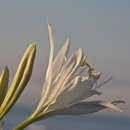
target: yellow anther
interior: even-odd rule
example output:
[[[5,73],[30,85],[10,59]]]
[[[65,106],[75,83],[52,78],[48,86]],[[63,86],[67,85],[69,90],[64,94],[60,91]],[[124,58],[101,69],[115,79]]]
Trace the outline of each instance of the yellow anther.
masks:
[[[81,67],[85,66],[85,64],[88,68],[88,76],[91,77],[92,77],[92,71],[95,69],[91,68],[91,66],[86,62],[87,56],[84,56],[83,61],[81,63]]]
[[[82,68],[83,66],[87,65],[86,58],[87,60],[87,56],[84,56],[83,61],[81,63]]]

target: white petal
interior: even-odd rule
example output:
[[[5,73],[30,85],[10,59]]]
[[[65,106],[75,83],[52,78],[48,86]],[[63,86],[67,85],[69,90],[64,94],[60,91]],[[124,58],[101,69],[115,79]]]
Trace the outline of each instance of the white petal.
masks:
[[[51,94],[51,98],[55,99],[58,94],[61,93],[62,89],[64,89],[64,87],[68,80],[70,80],[70,78],[74,73],[80,64],[80,63],[82,56],[82,51],[83,50],[79,49],[78,50],[74,55],[69,58],[69,59],[62,68],[62,69],[57,78],[54,82],[53,85],[53,89],[54,89],[53,93],[49,93]]]
[[[113,104],[109,102],[100,102],[100,105],[105,107],[108,108],[112,109],[116,111],[123,112],[122,110]],[[118,103],[120,103],[119,101]]]
[[[61,72],[58,76],[57,80],[54,82],[58,82],[59,85],[59,82],[63,83],[64,81],[64,84],[68,82],[67,81],[71,80],[71,77],[76,71],[80,65],[80,64],[82,57],[82,50],[80,47],[67,61],[62,68]],[[71,70],[69,69],[70,67],[70,65],[71,67],[73,63],[73,66]]]
[[[37,112],[38,110],[38,109],[45,105],[45,103],[52,102],[50,103],[54,103],[57,96],[61,91],[61,88],[62,90],[64,86],[66,82],[64,82],[68,79],[69,81],[70,76],[74,73],[80,64],[82,56],[82,50],[80,47],[66,62],[62,68],[61,72],[58,75],[56,80],[55,78],[55,82],[54,80],[52,85],[51,78],[49,82],[51,82],[51,86],[48,86],[48,84],[49,84],[47,79],[44,84],[45,87],[44,87],[42,96],[39,104],[37,108]],[[53,75],[49,75],[50,76],[49,78],[53,77],[51,76]]]
[[[67,40],[63,47],[58,54],[55,59],[53,63],[53,74],[51,75],[53,75],[52,79],[55,79],[56,75],[57,76],[60,71],[62,67],[65,62],[65,58],[67,55],[69,47],[69,42],[70,44],[69,40]]]
[[[75,104],[95,94],[99,94],[98,95],[100,94],[95,90],[91,90],[93,86],[93,85],[95,82],[95,80],[85,79],[83,80],[85,81],[82,81],[82,77],[78,76],[76,76],[65,88],[61,93],[57,96],[55,104],[54,104],[47,109],[60,109],[72,104]]]
[[[54,42],[52,32],[51,26],[48,22],[48,28],[50,43],[50,55],[49,59],[48,68],[46,74],[46,80],[45,78],[46,81],[44,82],[47,82],[45,86],[44,84],[42,95],[46,95],[45,96],[47,95],[44,93],[48,93],[49,89],[51,85],[52,79],[52,73],[53,69],[52,71],[53,61],[54,47]]]
[[[74,77],[76,78],[72,80],[73,81],[69,83],[66,88],[64,88],[63,92],[60,93],[56,98],[56,102],[49,107],[48,110],[48,111],[52,109],[58,109],[63,108],[73,100],[74,100],[74,97],[72,96],[75,96],[75,93],[71,93],[71,90],[69,93],[68,90],[71,86],[72,87],[76,86],[79,82],[80,78],[80,76],[76,76],[78,77]]]
[[[62,49],[61,49],[59,53],[56,57],[53,63],[52,73],[53,74],[49,76],[52,76],[51,82],[52,81],[56,78],[57,74],[59,74],[62,67],[65,61],[65,57],[67,54],[67,53],[69,46],[69,40],[67,40],[65,44]],[[51,88],[49,90],[48,95],[46,95],[46,101],[49,100],[51,92],[52,94],[54,90],[54,85],[51,85]],[[48,87],[48,85],[47,81],[45,81],[44,86],[47,87]]]
[[[82,49],[78,49],[66,62],[65,65],[64,64],[61,71],[58,75],[56,80],[55,78],[55,81],[53,81],[53,85],[51,86],[51,90],[49,91],[47,97],[46,95],[46,100],[47,102],[51,102],[50,106],[52,103],[53,105],[56,100],[56,98],[61,92],[64,88],[67,81],[70,80],[71,75],[74,73],[80,64],[82,56]]]
[[[109,108],[117,111],[122,112],[122,110],[113,104],[109,102],[101,101],[94,101],[90,102],[83,102],[70,106],[70,107],[55,111],[55,114],[64,115],[79,115],[93,113],[100,111],[106,108]]]
[[[48,67],[46,74],[46,77],[45,82],[43,86],[42,95],[40,96],[42,96],[40,100],[40,102],[37,108],[37,112],[41,107],[45,102],[46,102],[48,94],[51,88],[52,80],[52,73],[53,69],[52,71],[53,61],[54,47],[54,42],[53,38],[52,31],[50,23],[48,23],[48,28],[50,43],[50,53]]]
[[[46,73],[46,77],[47,81],[50,76],[50,73],[53,73],[51,72],[52,70],[53,56],[54,50],[54,42],[52,32],[51,26],[48,22],[48,30],[50,42],[50,54],[48,68]]]

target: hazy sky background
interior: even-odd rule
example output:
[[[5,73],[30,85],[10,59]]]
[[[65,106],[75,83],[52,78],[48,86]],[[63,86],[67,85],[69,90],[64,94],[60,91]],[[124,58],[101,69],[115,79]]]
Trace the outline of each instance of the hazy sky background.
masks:
[[[68,36],[71,40],[70,54],[79,47],[83,48],[85,54],[88,55],[88,59],[89,63],[93,65],[97,71],[99,71],[108,76],[114,76],[113,81],[105,86],[101,91],[103,91],[103,96],[99,97],[99,99],[104,99],[108,100],[117,99],[125,99],[127,103],[123,108],[126,112],[125,111],[125,115],[130,116],[130,102],[129,104],[130,96],[130,30],[130,0],[0,0],[0,71],[7,63],[10,70],[11,80],[16,70],[16,68],[24,52],[28,45],[32,42],[37,42],[37,50],[38,48],[32,79],[28,85],[25,91],[18,102],[18,104],[24,103],[24,104],[29,106],[34,103],[36,103],[39,97],[41,88],[42,88],[43,78],[45,74],[45,69],[48,63],[49,47],[47,24],[48,19],[50,21],[53,27],[53,31],[55,43],[55,47],[56,53],[61,47],[65,41]]]

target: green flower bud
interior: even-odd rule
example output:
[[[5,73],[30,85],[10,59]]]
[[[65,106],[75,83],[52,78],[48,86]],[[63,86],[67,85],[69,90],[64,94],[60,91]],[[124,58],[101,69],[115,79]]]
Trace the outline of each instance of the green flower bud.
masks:
[[[0,105],[1,105],[4,99],[7,92],[9,79],[9,72],[7,66],[6,66],[3,70],[0,76]]]
[[[27,84],[30,79],[32,73],[33,65],[35,57],[36,49],[36,44],[34,43],[32,43],[27,49],[24,54],[23,58],[21,60],[15,75],[10,87],[7,93],[3,102],[0,107],[0,119],[2,119],[6,113],[10,110],[21,94]]]

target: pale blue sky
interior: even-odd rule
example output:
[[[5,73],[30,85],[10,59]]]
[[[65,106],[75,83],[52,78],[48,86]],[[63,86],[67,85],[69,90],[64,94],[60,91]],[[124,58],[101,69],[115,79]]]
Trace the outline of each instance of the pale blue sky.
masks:
[[[56,51],[62,46],[68,36],[71,40],[71,46],[70,53],[77,48],[81,47],[85,52],[88,56],[89,63],[93,65],[96,69],[96,70],[104,73],[107,75],[112,75],[115,77],[113,83],[111,88],[110,86],[111,91],[116,90],[112,87],[120,87],[122,91],[123,95],[130,90],[130,50],[130,0],[1,0],[0,3],[0,60],[1,58],[0,67],[1,70],[5,64],[8,64],[12,76],[25,49],[32,41],[36,41],[38,45],[38,49],[36,62],[34,71],[35,75],[33,75],[33,82],[37,83],[41,85],[43,73],[40,72],[44,69],[47,64],[49,52],[49,46],[47,24],[48,19],[51,22],[53,29]],[[121,98],[119,90],[118,96],[117,97]],[[125,99],[129,99],[128,95]],[[125,96],[122,97],[125,98]]]

